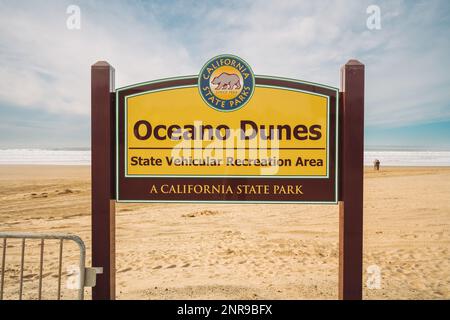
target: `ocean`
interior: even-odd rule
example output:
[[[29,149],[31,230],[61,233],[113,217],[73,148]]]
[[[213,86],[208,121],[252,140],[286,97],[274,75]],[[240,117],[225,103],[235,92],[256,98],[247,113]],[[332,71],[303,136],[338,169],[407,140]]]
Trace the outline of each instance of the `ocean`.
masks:
[[[0,165],[16,164],[39,165],[89,165],[91,153],[89,149],[72,149],[68,150],[60,149],[0,149]],[[374,159],[379,159],[381,162],[381,166],[450,166],[450,151],[438,151],[416,150],[381,150],[367,150],[364,154],[364,163],[369,166],[373,164]]]

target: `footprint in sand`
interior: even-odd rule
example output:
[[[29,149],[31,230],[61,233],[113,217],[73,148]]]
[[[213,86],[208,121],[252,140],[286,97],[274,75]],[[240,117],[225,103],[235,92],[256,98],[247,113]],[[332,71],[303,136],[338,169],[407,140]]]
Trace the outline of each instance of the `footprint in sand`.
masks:
[[[176,266],[177,265],[173,264],[169,266],[168,265],[167,269],[176,268]]]
[[[201,216],[207,216],[216,215],[220,213],[221,212],[208,210],[202,210],[204,211],[192,212],[194,213],[183,214],[182,217],[186,217],[191,218]]]
[[[235,251],[231,249],[228,249],[224,252],[228,255],[236,253],[235,252]]]
[[[414,234],[402,234],[400,237],[404,239],[413,240],[411,239],[416,239],[418,236]]]
[[[74,192],[74,191],[70,189],[65,189],[64,191],[58,192],[58,190],[54,191],[59,195],[62,195],[75,193]]]
[[[435,240],[440,240],[443,236],[443,232],[438,232],[432,235],[431,236],[432,239]]]
[[[38,194],[36,193],[32,193],[30,194],[32,198],[46,198],[48,197],[48,193],[42,193]]]

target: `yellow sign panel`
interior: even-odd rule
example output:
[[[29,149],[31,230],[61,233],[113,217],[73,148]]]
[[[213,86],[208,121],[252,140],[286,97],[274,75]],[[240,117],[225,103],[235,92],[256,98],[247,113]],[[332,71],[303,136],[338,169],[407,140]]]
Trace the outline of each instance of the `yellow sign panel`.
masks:
[[[275,177],[328,177],[329,125],[330,113],[328,96],[291,89],[256,85],[253,95],[246,105],[234,111],[225,112],[209,107],[202,99],[197,86],[170,88],[127,96],[125,103],[125,168],[127,177],[158,176],[180,176]]]

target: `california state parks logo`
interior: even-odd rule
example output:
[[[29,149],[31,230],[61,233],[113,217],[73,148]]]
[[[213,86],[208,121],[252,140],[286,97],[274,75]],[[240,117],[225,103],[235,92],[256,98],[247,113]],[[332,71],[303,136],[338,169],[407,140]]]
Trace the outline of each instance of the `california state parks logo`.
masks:
[[[255,85],[254,75],[249,65],[242,59],[236,56],[227,54],[217,56],[209,60],[203,67],[199,75],[198,81],[199,91],[202,98],[208,106],[219,111],[234,111],[243,107],[251,98],[253,94]]]

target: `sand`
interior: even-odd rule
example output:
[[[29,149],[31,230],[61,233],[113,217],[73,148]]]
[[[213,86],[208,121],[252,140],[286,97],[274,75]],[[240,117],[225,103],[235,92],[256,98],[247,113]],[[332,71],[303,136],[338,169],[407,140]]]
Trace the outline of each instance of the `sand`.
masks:
[[[117,299],[336,299],[338,274],[338,206],[301,205],[118,204],[116,221],[117,231]],[[450,168],[404,168],[383,168],[379,173],[367,168],[365,174],[364,269],[376,264],[381,269],[381,289],[364,288],[364,299],[450,299]],[[90,168],[85,166],[0,166],[0,231],[61,232],[77,234],[85,241],[90,255]],[[37,297],[39,254],[39,242],[28,241],[26,250],[24,298],[33,299]],[[5,279],[5,298],[17,298],[18,291],[19,257],[20,241],[10,241],[8,245]],[[50,243],[45,246],[43,299],[52,299],[56,297],[58,243]],[[63,270],[77,262],[77,251],[74,245],[66,244]],[[76,291],[63,288],[63,299],[76,298]]]

